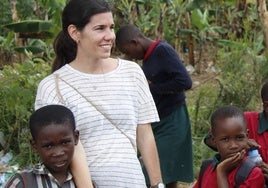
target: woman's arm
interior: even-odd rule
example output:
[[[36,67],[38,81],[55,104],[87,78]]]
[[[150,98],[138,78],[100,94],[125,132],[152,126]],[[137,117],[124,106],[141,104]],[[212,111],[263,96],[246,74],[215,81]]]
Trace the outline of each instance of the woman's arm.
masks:
[[[71,171],[74,178],[75,183],[77,188],[93,188],[93,183],[92,185],[91,177],[88,166],[84,149],[80,141],[80,139],[77,145],[76,145],[74,154],[71,165]]]
[[[150,183],[152,186],[162,182],[162,179],[161,174],[159,161],[158,154],[152,130],[150,124],[146,124],[144,125],[138,125],[137,130],[137,146],[141,155],[150,179]]]

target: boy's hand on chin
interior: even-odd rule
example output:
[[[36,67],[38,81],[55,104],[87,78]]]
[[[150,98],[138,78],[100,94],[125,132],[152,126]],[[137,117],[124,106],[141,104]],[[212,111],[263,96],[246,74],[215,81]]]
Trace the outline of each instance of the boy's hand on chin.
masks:
[[[222,173],[226,174],[233,169],[239,165],[243,160],[245,156],[246,151],[245,150],[241,150],[243,151],[239,152],[232,156],[227,158],[218,164],[217,169],[217,171]]]

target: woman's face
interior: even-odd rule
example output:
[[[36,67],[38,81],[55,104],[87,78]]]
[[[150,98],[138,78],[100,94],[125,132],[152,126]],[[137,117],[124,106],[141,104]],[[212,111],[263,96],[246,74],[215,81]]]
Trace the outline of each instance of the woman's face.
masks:
[[[103,13],[97,14],[91,17],[90,22],[84,27],[82,31],[79,31],[78,55],[83,54],[83,56],[87,56],[90,58],[106,58],[110,57],[111,53],[111,51],[115,38],[113,17],[111,12],[106,12],[108,13]]]

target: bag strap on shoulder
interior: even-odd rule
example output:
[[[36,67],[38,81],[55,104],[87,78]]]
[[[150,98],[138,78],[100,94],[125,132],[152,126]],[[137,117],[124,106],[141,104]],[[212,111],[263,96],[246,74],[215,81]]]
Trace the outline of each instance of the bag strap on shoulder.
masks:
[[[243,161],[242,164],[238,170],[235,176],[235,188],[238,188],[248,177],[250,173],[255,166],[255,165],[251,160],[247,159]]]
[[[202,179],[205,171],[210,164],[212,163],[213,159],[211,158],[204,160],[201,165],[198,180],[199,178],[199,188],[201,188]]]
[[[235,186],[233,187],[237,188],[247,179],[250,173],[255,166],[255,165],[251,160],[247,159],[243,161],[242,164],[238,170],[235,176]],[[201,188],[201,184],[204,173],[208,166],[212,163],[213,159],[211,158],[210,158],[203,161],[201,167],[200,166],[199,179],[199,187]]]

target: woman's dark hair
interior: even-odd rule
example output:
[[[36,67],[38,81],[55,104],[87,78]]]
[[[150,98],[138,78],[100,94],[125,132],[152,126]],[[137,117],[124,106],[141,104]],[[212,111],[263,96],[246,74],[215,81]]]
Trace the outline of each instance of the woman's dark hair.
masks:
[[[220,121],[226,118],[233,118],[231,117],[241,118],[243,121],[246,128],[246,122],[243,111],[241,110],[237,107],[231,105],[227,105],[219,108],[215,111],[213,113],[211,117],[211,130],[213,135],[215,132],[216,126],[218,121]]]
[[[30,118],[29,122],[30,130],[32,137],[34,140],[39,139],[36,136],[38,132],[42,131],[42,127],[43,128],[50,125],[54,125],[56,126],[65,124],[64,125],[64,126],[69,127],[74,131],[76,127],[75,124],[75,119],[73,114],[71,110],[61,105],[48,105],[43,107],[42,107],[34,112],[33,113]]]
[[[76,42],[72,39],[68,33],[68,26],[72,24],[79,30],[82,30],[86,25],[86,24],[90,22],[91,17],[99,13],[112,12],[112,7],[108,0],[70,0],[66,5],[62,13],[62,31],[59,32],[54,41],[53,46],[56,56],[52,66],[52,72],[56,71],[64,65],[69,63],[75,59],[77,51],[77,46]]]

